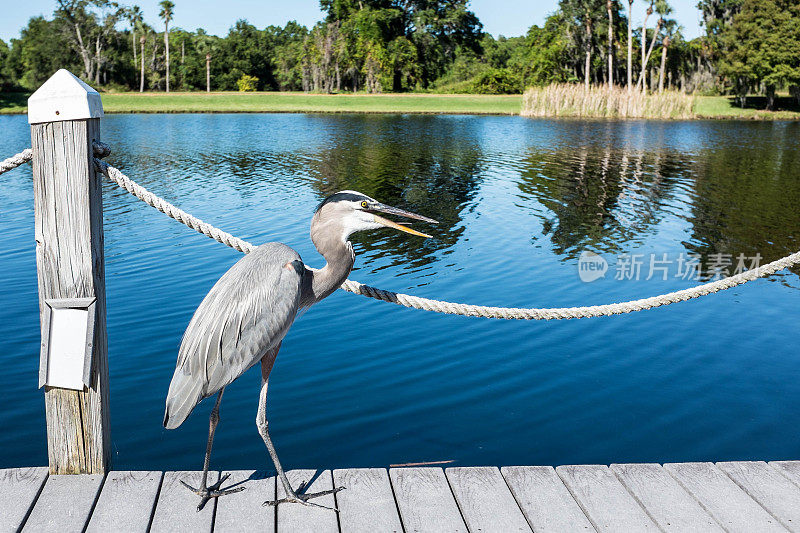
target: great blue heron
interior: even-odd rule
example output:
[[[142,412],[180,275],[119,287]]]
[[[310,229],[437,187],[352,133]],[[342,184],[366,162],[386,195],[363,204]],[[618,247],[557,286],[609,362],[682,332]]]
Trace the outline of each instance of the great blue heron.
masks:
[[[343,191],[326,198],[317,208],[312,219],[310,231],[312,242],[328,263],[320,270],[305,265],[296,251],[282,243],[268,243],[260,246],[233,265],[215,284],[194,313],[181,342],[176,369],[170,384],[163,424],[169,430],[181,425],[200,401],[215,394],[217,398],[211,413],[201,486],[196,488],[183,484],[201,497],[198,510],[210,499],[243,489],[221,490],[221,485],[227,475],[209,487],[207,481],[211,451],[216,427],[219,421],[219,407],[225,387],[260,361],[262,380],[256,423],[286,494],[284,499],[264,503],[274,504],[291,502],[323,507],[307,500],[321,495],[335,493],[338,489],[310,494],[292,488],[284,472],[269,434],[265,410],[268,379],[283,339],[300,311],[329,296],[348,278],[355,260],[354,251],[348,238],[353,232],[388,227],[423,237],[430,236],[379,216],[379,212],[435,223],[433,219],[383,204],[359,192]]]

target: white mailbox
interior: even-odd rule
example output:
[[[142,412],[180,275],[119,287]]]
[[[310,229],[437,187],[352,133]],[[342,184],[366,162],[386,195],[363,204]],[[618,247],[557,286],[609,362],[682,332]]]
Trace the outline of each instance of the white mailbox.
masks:
[[[44,324],[40,358],[39,387],[46,386],[78,390],[82,390],[90,385],[93,335],[94,331],[96,298],[62,299],[47,299],[43,316]]]

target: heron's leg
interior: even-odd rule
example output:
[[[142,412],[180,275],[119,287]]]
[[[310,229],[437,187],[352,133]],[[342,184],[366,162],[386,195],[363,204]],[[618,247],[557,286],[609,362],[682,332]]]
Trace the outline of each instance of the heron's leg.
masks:
[[[210,499],[244,490],[244,487],[239,487],[227,490],[219,490],[220,486],[230,475],[226,475],[220,478],[217,482],[210,486],[207,485],[208,472],[210,463],[210,457],[216,428],[219,422],[219,408],[224,390],[223,387],[219,392],[209,420],[209,432],[204,462],[204,467],[200,488],[194,488],[181,480],[181,483],[190,490],[201,496],[201,500],[196,510],[200,511]]]
[[[256,420],[256,424],[275,467],[286,494],[285,498],[273,501],[266,501],[263,505],[276,505],[280,503],[297,503],[332,510],[338,512],[338,509],[331,508],[313,503],[307,500],[321,496],[336,493],[345,487],[313,493],[304,493],[298,494],[292,487],[279,460],[275,447],[269,434],[268,423],[266,416],[266,399],[269,373],[280,345],[272,353],[262,359],[262,383]],[[297,489],[301,491],[304,487],[304,483]],[[267,360],[271,354],[271,360]]]

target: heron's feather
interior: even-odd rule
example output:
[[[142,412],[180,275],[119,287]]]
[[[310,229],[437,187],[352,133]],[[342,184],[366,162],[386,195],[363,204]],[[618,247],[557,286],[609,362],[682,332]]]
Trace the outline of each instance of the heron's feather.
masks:
[[[280,243],[268,243],[259,247],[232,266],[216,283],[197,309],[184,334],[179,352],[177,364],[168,394],[164,425],[169,428],[178,427],[202,399],[214,394],[240,376],[282,340],[295,318],[300,306],[302,279],[305,271],[299,255],[289,247]]]

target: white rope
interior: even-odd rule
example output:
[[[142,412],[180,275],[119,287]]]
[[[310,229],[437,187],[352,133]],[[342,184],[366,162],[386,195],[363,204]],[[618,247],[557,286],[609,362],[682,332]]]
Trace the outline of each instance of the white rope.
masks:
[[[19,166],[27,162],[31,161],[32,157],[32,149],[28,148],[17,154],[0,162],[0,175]]]
[[[99,171],[113,182],[150,206],[200,233],[241,252],[248,253],[254,250],[256,246],[219,229],[189,214],[166,201],[131,180],[117,169],[98,159],[95,159],[96,166]]]
[[[412,308],[457,315],[506,319],[541,320],[583,318],[614,315],[639,311],[687,300],[724,290],[777,272],[800,262],[800,251],[781,259],[736,275],[687,289],[643,299],[625,302],[593,306],[562,308],[509,308],[482,306],[434,300],[375,288],[349,279],[342,284],[341,289],[378,300]],[[121,187],[158,210],[215,240],[245,253],[252,251],[255,246],[203,222],[175,207],[132,181],[115,168],[98,160],[100,171]]]
[[[583,318],[616,315],[649,309],[692,299],[731,288],[774,273],[800,263],[800,251],[762,266],[725,278],[683,290],[632,301],[592,306],[561,308],[511,308],[482,306],[434,300],[375,288],[349,279],[342,284],[341,289],[357,294],[407,307],[455,315],[505,319],[542,320]],[[244,253],[252,252],[256,246],[219,229],[185,212],[152,193],[126,176],[122,172],[99,159],[95,159],[97,170],[119,186],[157,210],[197,231],[219,242]],[[101,158],[111,152],[103,143],[95,143],[95,155]],[[30,149],[15,157],[28,157],[16,166],[30,159]]]
[[[561,308],[508,308],[481,306],[433,300],[379,289],[361,284],[347,279],[342,286],[344,290],[403,306],[449,314],[504,319],[539,320],[585,318],[621,314],[644,310],[688,300],[734,287],[758,278],[764,277],[794,265],[800,263],[800,251],[781,259],[739,274],[687,289],[633,301],[592,306]]]

